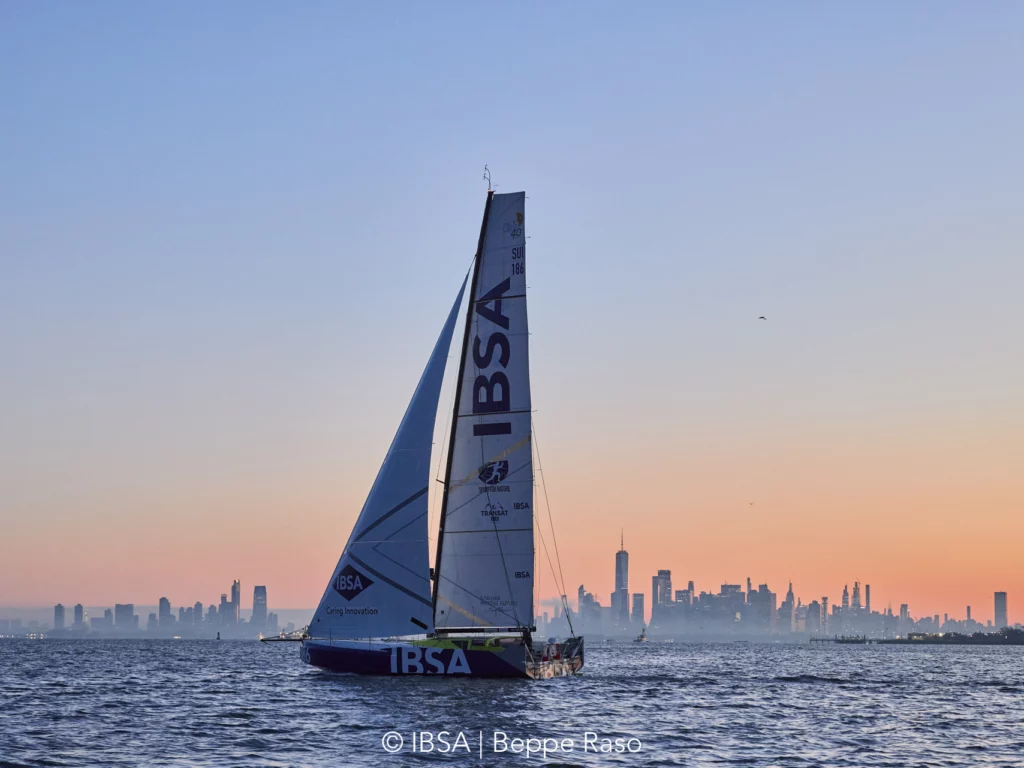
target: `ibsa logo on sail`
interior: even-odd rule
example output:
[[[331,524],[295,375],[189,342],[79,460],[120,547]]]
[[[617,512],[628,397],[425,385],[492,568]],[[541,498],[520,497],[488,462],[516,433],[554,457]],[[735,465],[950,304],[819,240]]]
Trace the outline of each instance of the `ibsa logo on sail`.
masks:
[[[357,570],[348,563],[339,572],[332,585],[336,592],[342,596],[346,601],[350,601],[374,583],[369,577]]]
[[[417,646],[396,645],[391,647],[390,662],[390,671],[394,674],[471,674],[471,670],[464,651],[460,648],[444,649],[433,647],[424,648]],[[442,655],[450,651],[451,655],[446,667],[445,661]]]
[[[488,321],[502,330],[495,330],[489,334],[485,344],[479,335],[475,336],[472,351],[473,361],[479,373],[472,384],[472,415],[489,415],[509,413],[511,405],[510,382],[504,371],[510,363],[511,345],[507,335],[501,331],[510,330],[510,317],[503,313],[502,305],[503,297],[512,287],[509,277],[479,297],[476,303],[475,312],[479,317]],[[511,420],[473,424],[473,437],[485,436],[508,435],[512,433]],[[484,372],[496,362],[502,370],[495,370],[488,375]],[[493,483],[497,481],[480,477],[486,483]]]

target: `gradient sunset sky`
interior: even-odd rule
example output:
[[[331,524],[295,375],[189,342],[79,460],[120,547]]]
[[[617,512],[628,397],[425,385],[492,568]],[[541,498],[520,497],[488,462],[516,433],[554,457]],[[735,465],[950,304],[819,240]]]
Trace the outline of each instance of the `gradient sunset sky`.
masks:
[[[790,578],[802,599],[837,598],[856,579],[871,584],[873,605],[991,619],[993,590],[1008,591],[1011,622],[1024,620],[1024,12],[1020,3],[714,4],[223,3],[144,4],[91,2],[0,4],[0,605],[216,602],[232,581],[269,586],[271,608],[316,606],[476,248],[488,163],[499,190],[528,192],[531,363],[537,434],[568,590],[583,583],[607,605],[621,528],[631,557],[631,591],[647,592],[658,567],[706,591],[750,577],[783,595]],[[543,553],[538,555],[542,594],[556,592]],[[442,396],[439,441],[450,398],[450,375]]]

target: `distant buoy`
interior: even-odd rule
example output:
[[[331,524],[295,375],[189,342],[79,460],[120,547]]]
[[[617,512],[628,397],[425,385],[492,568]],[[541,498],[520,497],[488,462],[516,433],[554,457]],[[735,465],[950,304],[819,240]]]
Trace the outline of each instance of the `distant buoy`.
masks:
[[[218,631],[216,640],[220,641],[221,637],[220,636],[220,631],[219,633]]]

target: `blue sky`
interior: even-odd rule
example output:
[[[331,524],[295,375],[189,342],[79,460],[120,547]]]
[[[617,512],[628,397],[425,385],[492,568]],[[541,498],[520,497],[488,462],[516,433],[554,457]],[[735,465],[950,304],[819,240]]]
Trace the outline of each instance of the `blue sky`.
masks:
[[[803,456],[811,445],[850,446],[871,484],[872,455],[899,435],[978,434],[972,453],[1009,459],[1001,430],[1022,425],[1021,203],[1024,121],[1024,12],[1018,4],[610,4],[269,4],[5,3],[0,10],[0,307],[0,482],[7,496],[0,517],[27,551],[43,543],[55,525],[77,527],[96,548],[115,530],[133,550],[159,536],[170,509],[196,509],[194,520],[245,528],[255,502],[236,493],[249,487],[276,547],[301,546],[273,528],[284,509],[319,521],[336,509],[343,541],[473,253],[486,186],[479,177],[486,162],[500,191],[528,190],[532,358],[539,435],[552,466],[565,465],[567,507],[586,475],[577,465],[624,478],[606,504],[586,494],[581,506],[613,547],[632,484],[653,466],[668,484],[646,502],[668,510],[681,501],[670,481],[680,462],[718,454],[741,488],[768,458],[733,447],[778,445],[777,454]],[[1021,487],[1003,485],[998,497],[1015,505]],[[263,559],[280,553],[262,539],[252,540]]]

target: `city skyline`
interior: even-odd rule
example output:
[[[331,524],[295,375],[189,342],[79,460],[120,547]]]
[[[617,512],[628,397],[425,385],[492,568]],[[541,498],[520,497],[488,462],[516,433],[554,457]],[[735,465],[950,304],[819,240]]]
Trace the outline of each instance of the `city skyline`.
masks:
[[[663,567],[703,585],[752,580],[823,595],[856,578],[873,583],[873,604],[908,602],[931,614],[987,606],[993,588],[1024,596],[1019,554],[1024,537],[1024,356],[1014,353],[1024,335],[1019,178],[1024,177],[1021,6],[949,6],[934,14],[892,4],[872,13],[839,4],[800,14],[794,8],[658,5],[659,24],[611,3],[592,13],[544,5],[524,17],[532,49],[496,87],[492,67],[467,66],[484,30],[509,24],[501,8],[414,7],[397,17],[372,4],[321,6],[310,12],[180,6],[156,15],[141,7],[22,3],[0,11],[0,70],[5,72],[4,180],[0,188],[0,537],[0,604],[46,606],[69,598],[100,605],[161,594],[181,604],[213,584],[267,583],[280,606],[316,606],[366,496],[476,246],[485,194],[484,163],[500,192],[527,190],[531,403],[567,590],[583,582],[603,596],[614,588],[606,556],[626,524],[631,568],[647,578]],[[445,442],[452,375],[443,387],[434,445]],[[536,559],[542,597],[558,595],[542,550]],[[484,96],[501,101],[501,116],[482,106]]]
[[[831,600],[827,594],[804,599],[790,581],[783,597],[767,583],[755,584],[748,576],[745,591],[741,583],[722,583],[717,589],[698,587],[693,580],[673,585],[672,569],[660,569],[651,577],[650,592],[627,592],[629,555],[621,538],[614,562],[615,589],[606,604],[583,584],[576,589],[577,601],[574,607],[565,599],[543,603],[536,622],[543,633],[554,633],[568,626],[563,615],[570,610],[575,631],[613,637],[649,629],[660,637],[770,637],[787,639],[833,633],[878,639],[896,639],[916,633],[965,635],[998,632],[1008,628],[1020,632],[1020,622],[1014,622],[1008,610],[1010,596],[1004,591],[993,591],[991,602],[994,619],[985,620],[972,605],[963,606],[964,613],[923,614],[904,601],[896,609],[891,602],[879,610],[873,610],[871,583],[844,583],[840,600]],[[645,610],[646,597],[650,597],[649,610]]]
[[[605,598],[597,597],[597,602],[609,609],[613,615],[632,621],[636,620],[638,605],[645,620],[649,620],[658,604],[674,603],[683,592],[691,602],[702,594],[715,595],[715,588],[741,589],[742,582],[722,581],[716,584],[687,580],[685,589],[674,589],[672,582],[672,569],[659,569],[651,578],[650,593],[630,588],[629,551],[625,548],[624,532],[620,532],[620,545],[614,559],[614,588]],[[942,616],[960,620],[975,620],[984,625],[987,620],[996,626],[1014,625],[1011,602],[1006,591],[992,590],[987,604],[982,600],[938,612],[923,610],[905,601],[894,603],[891,599],[879,613],[895,610],[900,615],[906,613],[920,617]],[[251,608],[245,609],[241,599],[241,581],[235,578],[232,582],[230,601],[227,593],[221,593],[220,606],[209,603],[209,610],[223,612],[229,607],[232,622],[239,623],[243,611],[248,610],[251,617],[265,623],[267,616],[267,586],[261,585],[254,586]],[[816,595],[805,602],[799,597],[804,606],[815,600],[823,600],[826,612],[829,605],[872,613],[872,584],[858,579],[844,583],[838,600],[827,593]],[[769,583],[745,577],[746,593],[757,592],[752,586],[767,587]],[[538,606],[553,606],[562,602],[556,597],[541,597]],[[168,612],[174,602],[162,596],[157,606],[162,613],[166,602]],[[202,608],[201,601],[191,605],[181,605],[179,610],[193,612],[195,608]],[[313,611],[312,607],[293,607],[278,609],[292,612]],[[0,606],[0,619],[4,607],[41,610],[43,606]],[[75,624],[79,624],[82,618],[77,614],[84,604],[75,603]],[[57,610],[66,611],[67,606],[62,602],[54,605],[56,625]],[[579,610],[579,602],[569,602],[575,612]],[[789,581],[789,595],[793,597],[793,582]],[[115,604],[115,609],[121,605],[133,606],[137,603]],[[584,584],[578,590],[581,598],[584,593]],[[588,594],[599,595],[603,593],[587,590]],[[106,607],[101,602],[91,608]],[[987,618],[989,606],[992,618]]]

